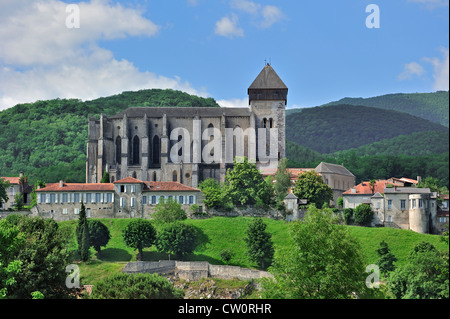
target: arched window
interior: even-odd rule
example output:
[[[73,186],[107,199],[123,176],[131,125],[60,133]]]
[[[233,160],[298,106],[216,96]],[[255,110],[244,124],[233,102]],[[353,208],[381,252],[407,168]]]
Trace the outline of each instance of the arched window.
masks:
[[[152,153],[153,157],[152,160],[153,164],[160,164],[160,140],[158,136],[156,134],[153,139],[152,148]]]
[[[177,175],[178,177],[177,172],[178,171],[173,171],[173,181],[176,182],[178,181]]]
[[[137,178],[136,172],[134,170],[131,177],[133,178]]]
[[[157,181],[157,177],[156,172],[153,172],[152,176],[153,175],[152,179],[153,181]]]
[[[273,120],[271,117],[269,120],[269,128],[273,128]]]
[[[265,118],[263,118],[262,128],[263,126],[263,128],[267,128],[267,119]]]
[[[132,157],[132,164],[134,164],[135,165],[140,163],[140,141],[138,136],[136,136],[133,138]]]
[[[121,138],[119,135],[116,139],[116,162],[117,164],[121,164],[121,155],[122,151],[121,142]]]

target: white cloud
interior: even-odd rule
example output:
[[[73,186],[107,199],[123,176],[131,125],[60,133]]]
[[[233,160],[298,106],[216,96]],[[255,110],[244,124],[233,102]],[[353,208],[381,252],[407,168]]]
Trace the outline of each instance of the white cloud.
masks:
[[[285,17],[281,10],[277,7],[272,5],[268,5],[264,6],[258,3],[246,0],[232,0],[229,5],[234,9],[250,14],[254,17],[255,21],[254,22],[255,25],[262,28],[267,28],[271,26],[275,23],[280,21]]]
[[[237,15],[233,14],[232,14],[231,18],[230,18],[226,16],[224,17],[220,20],[216,22],[215,33],[221,36],[232,38],[235,36],[238,37],[243,37],[244,33],[243,29],[238,26],[238,19]]]
[[[404,80],[413,78],[413,76],[419,76],[419,77],[423,75],[425,71],[423,67],[419,64],[416,62],[412,62],[408,64],[407,63],[404,67],[404,70],[398,77],[399,80]]]
[[[147,71],[143,72],[127,60],[117,60],[112,52],[97,46],[97,41],[136,36],[153,37],[161,28],[148,19],[138,10],[123,7],[119,4],[112,5],[108,0],[95,0],[79,3],[80,13],[80,28],[70,29],[66,27],[66,3],[56,0],[2,0],[0,7],[0,20],[2,24],[0,31],[0,110],[13,106],[18,103],[33,102],[39,99],[68,98],[92,99],[119,93],[123,91],[156,88],[171,88],[202,96],[207,96],[206,92],[196,90],[188,83],[176,76],[170,78]]]
[[[248,98],[244,98],[242,99],[222,99],[217,101],[218,104],[222,107],[248,107],[249,103],[249,99]]]
[[[433,76],[434,80],[433,87],[434,90],[449,90],[449,48],[442,48],[441,51],[443,55],[442,59],[436,58],[437,57],[431,58],[424,58],[425,61],[431,63],[433,66]]]

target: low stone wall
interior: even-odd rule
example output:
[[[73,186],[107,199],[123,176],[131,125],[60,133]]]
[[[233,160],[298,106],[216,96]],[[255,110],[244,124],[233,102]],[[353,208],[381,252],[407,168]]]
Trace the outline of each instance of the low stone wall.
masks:
[[[255,206],[244,206],[242,207],[234,207],[231,211],[224,210],[208,209],[207,213],[211,216],[230,217],[244,216],[249,217],[265,217],[274,219],[279,220],[284,219],[282,212],[278,210],[274,209],[266,209],[266,210],[254,207]]]
[[[9,215],[14,214],[22,215],[27,216],[31,215],[32,214],[31,211],[27,210],[29,211],[0,211],[0,219],[5,218]]]
[[[243,268],[237,266],[217,265],[212,265],[208,262],[194,262],[172,261],[164,260],[166,261],[150,262],[130,262],[123,268],[122,272],[127,273],[157,273],[160,275],[175,275],[181,279],[194,281],[209,277],[223,279],[232,279],[236,278],[240,280],[249,280],[272,276],[269,272]]]

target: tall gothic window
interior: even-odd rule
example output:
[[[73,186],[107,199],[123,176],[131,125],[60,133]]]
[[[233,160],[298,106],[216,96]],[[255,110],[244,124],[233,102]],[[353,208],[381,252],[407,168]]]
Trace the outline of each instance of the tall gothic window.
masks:
[[[122,149],[121,142],[121,138],[119,135],[116,139],[116,162],[117,164],[121,164],[121,157]]]
[[[135,136],[133,139],[132,156],[132,164],[137,165],[135,164],[139,164],[140,160],[139,156],[140,150],[140,141],[138,136]]]
[[[153,139],[152,148],[152,149],[153,161],[152,159],[153,164],[160,164],[160,140],[158,136],[156,134]]]
[[[178,181],[178,176],[177,171],[173,171],[173,181],[176,182]]]

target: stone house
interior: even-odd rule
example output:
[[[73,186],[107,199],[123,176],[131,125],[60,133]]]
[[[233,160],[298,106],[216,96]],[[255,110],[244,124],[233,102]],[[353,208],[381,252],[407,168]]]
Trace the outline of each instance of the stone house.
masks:
[[[449,219],[449,194],[445,194],[439,196],[441,203],[438,207],[437,216],[437,228],[440,234],[441,233],[445,231],[448,231]]]
[[[404,187],[394,185],[388,180],[377,180],[373,188],[365,181],[343,193],[344,203],[344,208],[355,208],[361,204],[371,205],[374,215],[373,225],[382,225],[386,226],[412,230],[421,233],[439,233],[437,213],[437,194],[428,188]]]
[[[51,218],[60,221],[78,219],[82,200],[85,205],[87,218],[150,218],[155,207],[162,198],[167,199],[171,198],[182,204],[183,209],[189,214],[189,208],[194,204],[202,206],[202,196],[200,190],[182,184],[178,182],[146,182],[129,177],[110,183],[65,183],[61,181],[36,190],[37,196],[37,204],[32,211],[33,215]]]
[[[19,180],[24,176],[21,172],[19,177],[0,177],[2,180],[9,182],[9,186],[7,187],[6,192],[8,197],[8,201],[6,203],[2,203],[0,210],[14,209],[15,205],[15,195],[19,193],[23,193],[23,205],[30,205],[31,200],[30,195],[32,191],[32,187],[27,183],[26,178],[23,185],[23,190]]]

